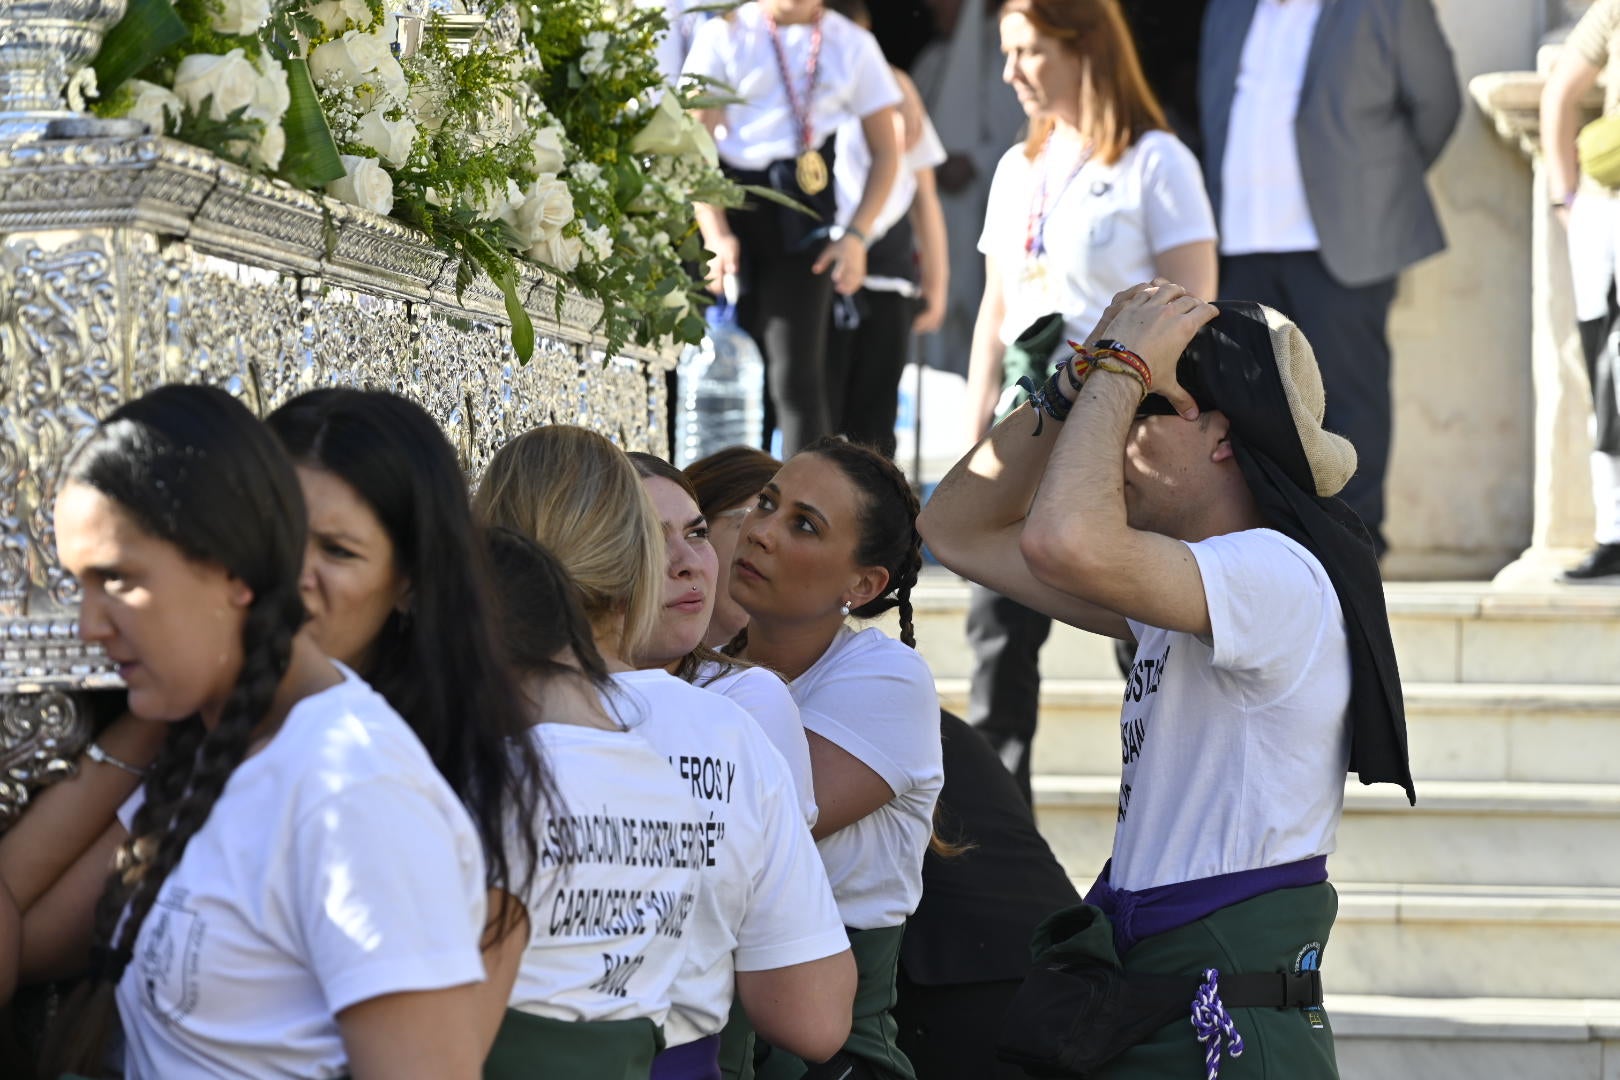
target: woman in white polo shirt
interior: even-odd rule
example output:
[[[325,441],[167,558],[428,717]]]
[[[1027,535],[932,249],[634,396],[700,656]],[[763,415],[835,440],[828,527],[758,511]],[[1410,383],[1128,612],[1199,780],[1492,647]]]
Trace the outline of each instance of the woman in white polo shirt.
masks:
[[[722,165],[737,180],[773,189],[814,210],[815,218],[755,198],[740,213],[700,204],[696,212],[706,247],[715,254],[709,269],[716,292],[724,274],[738,275],[738,323],[761,346],[767,369],[767,429],[780,428],[787,454],[832,429],[831,404],[825,379],[826,335],[833,290],[848,296],[860,288],[866,274],[866,247],[899,166],[899,151],[893,116],[901,94],[873,37],[843,16],[824,10],[822,0],[758,0],[700,26],[685,61],[684,74],[706,78],[731,89],[739,101],[701,115],[715,133]],[[834,235],[833,140],[839,125],[858,120],[871,148],[872,161],[859,205],[843,228]]]
[[[488,524],[511,528],[540,542],[561,561],[574,583],[615,686],[612,704],[620,720],[665,756],[704,814],[708,861],[687,935],[687,957],[674,988],[665,1033],[667,1048],[654,1063],[655,1080],[718,1080],[720,1032],[730,1014],[734,993],[757,1031],[817,1061],[836,1053],[848,1030],[855,971],[826,876],[804,824],[791,774],[756,722],[739,707],[659,669],[636,670],[630,661],[653,630],[663,598],[666,568],[661,529],[654,509],[629,459],[602,435],[577,426],[549,425],[530,430],[503,446],[491,460],[474,499],[475,512]]]
[[[916,908],[922,892],[921,868],[943,775],[939,706],[931,671],[913,647],[910,595],[922,562],[915,526],[918,500],[893,462],[872,450],[831,438],[818,441],[789,460],[759,495],[736,548],[731,577],[731,595],[750,616],[737,653],[787,675],[807,732],[819,815],[814,833],[861,971],[851,1037],[843,1049],[854,1077],[912,1080],[913,1070],[897,1046],[892,1013],[900,941],[906,919]],[[902,640],[894,640],[875,627],[857,631],[846,625],[846,617],[871,618],[898,608]],[[775,1051],[760,1065],[763,1078],[800,1077],[804,1065]]]
[[[1006,0],[999,14],[1005,81],[1012,86],[1029,119],[1029,137],[1006,152],[995,170],[979,247],[985,258],[986,283],[973,334],[968,383],[970,438],[977,440],[1021,398],[1017,383],[1025,376],[1043,384],[1066,340],[1083,341],[1117,291],[1162,275],[1199,297],[1215,298],[1217,281],[1216,227],[1198,161],[1168,130],[1163,112],[1146,81],[1129,30],[1116,0]],[[967,631],[976,659],[969,721],[992,742],[1029,796],[1029,757],[1036,726],[1039,651],[1050,630],[1050,619],[977,585],[972,586]]]

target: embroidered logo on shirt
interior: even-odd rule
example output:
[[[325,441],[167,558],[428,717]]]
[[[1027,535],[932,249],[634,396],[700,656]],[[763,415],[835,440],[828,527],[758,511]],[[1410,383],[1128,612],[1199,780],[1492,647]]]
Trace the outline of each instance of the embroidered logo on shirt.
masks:
[[[1321,942],[1311,942],[1302,947],[1296,956],[1294,967],[1294,974],[1302,974],[1308,971],[1319,971],[1323,949]],[[1314,1030],[1324,1030],[1326,1026],[1324,1011],[1318,1006],[1310,1006],[1301,1010],[1304,1017]]]
[[[206,921],[195,911],[186,906],[190,891],[177,887],[165,891],[156,901],[141,931],[141,943],[135,958],[141,988],[150,1010],[168,1023],[178,1024],[191,1014],[197,1004],[200,954],[207,927]]]

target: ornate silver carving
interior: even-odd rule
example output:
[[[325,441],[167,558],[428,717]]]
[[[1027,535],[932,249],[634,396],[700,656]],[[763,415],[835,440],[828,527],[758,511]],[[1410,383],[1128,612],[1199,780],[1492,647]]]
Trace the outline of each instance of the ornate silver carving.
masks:
[[[78,440],[119,402],[170,381],[201,381],[224,387],[262,414],[308,388],[333,384],[393,390],[420,403],[440,421],[474,479],[503,441],[538,423],[576,422],[595,427],[630,449],[666,450],[664,379],[674,355],[649,349],[605,357],[596,334],[601,305],[569,297],[556,318],[556,292],[540,269],[525,267],[520,287],[537,329],[535,356],[521,366],[511,348],[502,294],[482,278],[456,300],[453,264],[425,238],[396,222],[275,184],[168,139],[146,138],[0,145],[0,707],[42,709],[39,692],[118,685],[98,651],[78,640],[73,615],[77,587],[56,561],[51,519],[58,473]],[[0,819],[12,795],[0,789]]]
[[[106,30],[122,16],[126,0],[7,0],[0,8],[0,140],[38,136],[52,119],[74,115],[64,107],[62,95],[72,79],[96,54]]]
[[[90,737],[90,721],[76,696],[56,689],[29,694],[0,696],[0,830],[23,811],[33,790],[72,774],[73,762]]]

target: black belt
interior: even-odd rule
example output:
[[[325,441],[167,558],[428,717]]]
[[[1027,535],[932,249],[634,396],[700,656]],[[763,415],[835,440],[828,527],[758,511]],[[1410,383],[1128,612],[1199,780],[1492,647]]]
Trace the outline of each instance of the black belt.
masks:
[[[1218,978],[1219,997],[1227,1008],[1265,1008],[1288,1009],[1319,1007],[1323,1004],[1321,973],[1317,969],[1298,973],[1277,972],[1244,974],[1221,974]],[[1129,975],[1125,977],[1126,1000],[1130,1005],[1151,1009],[1162,1006],[1176,1005],[1185,1008],[1203,985],[1203,976],[1158,977]]]

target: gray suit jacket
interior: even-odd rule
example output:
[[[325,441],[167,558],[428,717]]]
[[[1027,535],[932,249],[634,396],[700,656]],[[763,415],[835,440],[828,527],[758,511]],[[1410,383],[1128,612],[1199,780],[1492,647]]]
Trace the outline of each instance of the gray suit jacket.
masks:
[[[1405,267],[1445,248],[1445,239],[1423,179],[1455,128],[1461,106],[1460,86],[1449,47],[1438,24],[1431,0],[1325,0],[1312,42],[1296,122],[1296,137],[1305,191],[1327,269],[1342,283],[1353,287],[1391,278]],[[1212,0],[1206,11],[1200,51],[1200,103],[1206,183],[1219,220],[1223,160],[1242,49],[1258,0]]]

